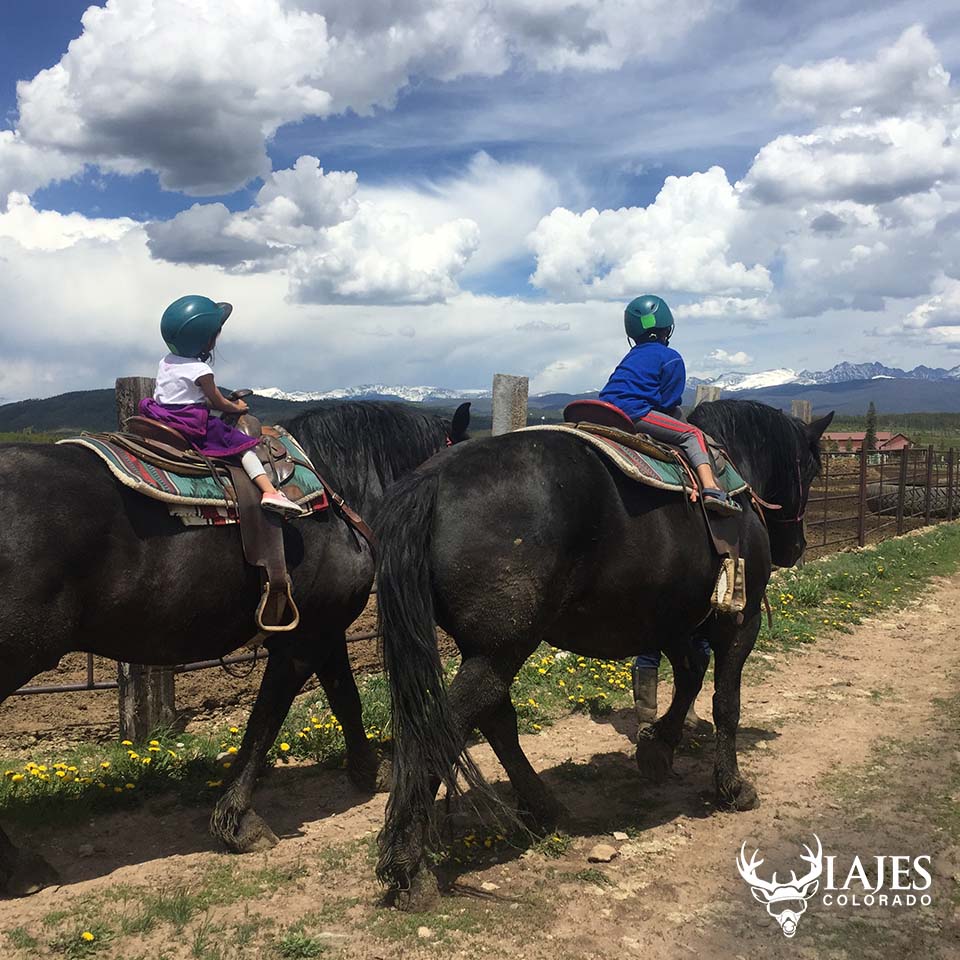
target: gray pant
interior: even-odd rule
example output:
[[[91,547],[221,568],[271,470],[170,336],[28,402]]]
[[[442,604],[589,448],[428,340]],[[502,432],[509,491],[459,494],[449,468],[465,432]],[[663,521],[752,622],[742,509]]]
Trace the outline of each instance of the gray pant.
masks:
[[[710,465],[710,460],[704,435],[697,427],[669,415],[655,411],[651,411],[634,422],[639,432],[645,433],[657,441],[680,447],[683,451],[688,461],[695,469],[703,465]]]

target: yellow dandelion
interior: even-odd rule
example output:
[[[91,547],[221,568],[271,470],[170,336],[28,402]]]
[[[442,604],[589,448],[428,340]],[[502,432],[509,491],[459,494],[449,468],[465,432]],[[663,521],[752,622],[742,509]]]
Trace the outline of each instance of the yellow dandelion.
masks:
[[[100,763],[100,767],[103,769],[108,769],[112,766],[110,761],[104,761]]]
[[[135,789],[135,784],[129,782],[124,785],[126,790],[131,790]]]
[[[150,740],[148,745],[152,747],[159,747],[159,744],[160,745],[158,740]]]
[[[25,779],[23,774],[19,773],[14,773],[11,777],[11,781],[15,783],[21,782]]]
[[[133,742],[130,740],[125,739],[121,741],[121,745],[128,747],[132,746]]]
[[[206,784],[208,788],[214,788],[222,786],[223,780],[208,780]]]
[[[237,747],[233,746],[231,746],[227,748],[227,753],[232,754],[236,754],[238,751]]]
[[[239,728],[235,726],[231,726],[229,729],[229,732],[234,735],[240,733]]]
[[[83,931],[80,938],[87,942],[91,942],[95,940],[95,935],[90,931]]]
[[[144,765],[148,765],[152,762],[152,758],[148,757],[143,757],[140,762]]]
[[[286,752],[290,750],[290,744],[286,742],[282,742],[279,746],[279,748],[282,752]]]

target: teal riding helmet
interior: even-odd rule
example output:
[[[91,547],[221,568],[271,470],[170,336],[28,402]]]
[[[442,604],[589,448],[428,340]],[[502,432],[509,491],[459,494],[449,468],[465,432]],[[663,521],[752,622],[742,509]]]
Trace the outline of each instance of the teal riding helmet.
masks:
[[[654,295],[643,295],[632,300],[625,309],[624,318],[625,329],[628,337],[639,343],[647,341],[659,331],[666,331],[666,338],[668,342],[674,331],[674,319],[668,306],[662,298]]]
[[[177,356],[197,358],[205,360],[209,357],[208,347],[212,339],[217,335],[232,311],[230,303],[217,303],[206,297],[197,295],[188,295],[177,299],[166,308],[161,318],[161,335],[170,351]]]

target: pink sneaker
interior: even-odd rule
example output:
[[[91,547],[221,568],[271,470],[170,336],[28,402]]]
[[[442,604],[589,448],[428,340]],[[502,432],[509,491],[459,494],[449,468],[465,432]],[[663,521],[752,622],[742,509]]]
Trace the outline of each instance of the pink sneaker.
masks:
[[[267,511],[277,513],[284,516],[293,517],[302,516],[305,512],[301,507],[289,499],[281,492],[265,493],[261,499],[261,508]]]

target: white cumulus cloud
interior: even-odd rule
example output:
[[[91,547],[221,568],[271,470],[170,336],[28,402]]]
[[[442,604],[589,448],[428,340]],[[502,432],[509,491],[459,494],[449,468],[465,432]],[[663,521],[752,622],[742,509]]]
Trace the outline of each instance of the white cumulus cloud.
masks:
[[[529,241],[538,261],[531,283],[560,299],[625,298],[641,289],[698,294],[736,294],[766,292],[773,288],[769,273],[763,265],[742,263],[732,252],[732,238],[745,217],[736,192],[721,167],[683,177],[668,177],[654,202],[648,206],[599,211],[592,208],[579,215],[560,207],[541,220]]]
[[[721,348],[717,348],[709,353],[707,357],[707,361],[712,361],[721,366],[730,368],[747,365],[753,363],[753,358],[744,351],[729,352]]]
[[[265,145],[281,126],[307,118],[392,107],[412,78],[456,79],[465,75],[498,76],[519,63],[537,70],[617,68],[630,58],[659,59],[670,47],[668,41],[681,36],[711,11],[714,0],[647,0],[625,5],[617,0],[238,0],[108,0],[104,6],[90,6],[82,16],[83,30],[56,64],[19,83],[17,126],[0,145],[7,169],[0,178],[0,190],[25,192],[91,164],[121,174],[156,171],[164,188],[201,196],[228,193],[271,171]],[[634,27],[639,16],[645,25],[639,36]]]
[[[907,109],[936,107],[951,100],[950,76],[939,60],[939,53],[921,25],[914,25],[906,30],[895,43],[880,50],[874,59],[857,62],[836,58],[806,64],[798,68],[781,65],[773,72],[773,81],[781,102],[786,106],[811,113],[835,116],[850,110],[866,111],[882,115],[900,115]]]

